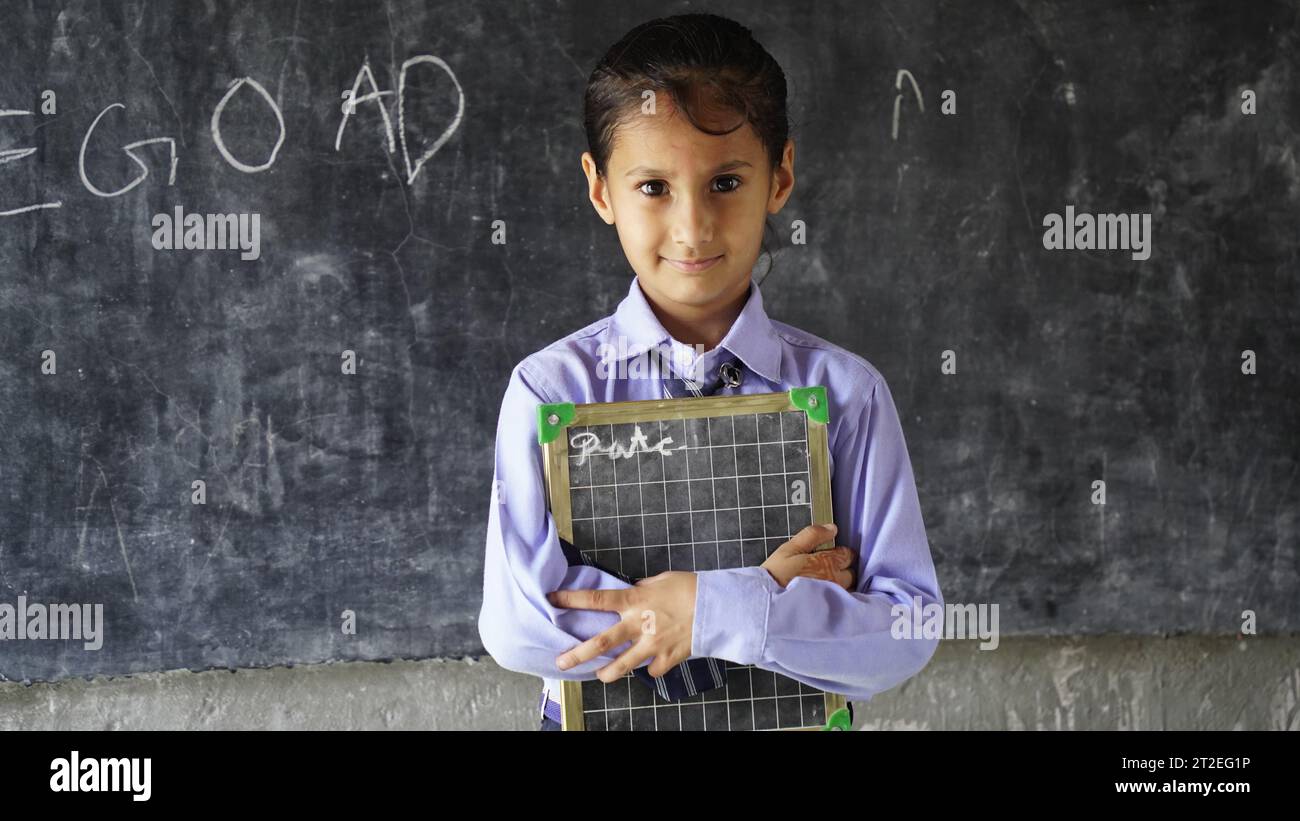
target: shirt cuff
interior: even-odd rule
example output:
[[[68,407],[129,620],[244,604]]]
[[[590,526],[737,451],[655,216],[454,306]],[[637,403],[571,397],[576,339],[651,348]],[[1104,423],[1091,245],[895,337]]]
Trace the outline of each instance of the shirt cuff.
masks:
[[[696,571],[697,591],[691,649],[692,657],[710,657],[726,659],[739,664],[756,664],[760,660],[766,643],[768,614],[771,597],[770,584],[775,584],[767,570],[757,566]]]

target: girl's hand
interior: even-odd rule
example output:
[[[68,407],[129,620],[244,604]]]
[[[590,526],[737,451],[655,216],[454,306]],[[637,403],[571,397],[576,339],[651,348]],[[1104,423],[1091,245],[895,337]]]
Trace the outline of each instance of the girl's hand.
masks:
[[[807,526],[772,553],[762,565],[784,589],[795,577],[801,576],[830,580],[850,591],[854,589],[855,570],[858,555],[851,549],[842,545],[828,550],[813,552],[818,545],[834,538],[838,528],[833,524]]]
[[[556,607],[604,610],[621,613],[622,621],[556,658],[557,668],[564,670],[611,651],[629,641],[634,642],[632,646],[596,673],[601,682],[612,683],[637,667],[648,657],[655,657],[646,669],[650,676],[658,678],[691,656],[697,580],[693,571],[668,571],[643,579],[627,589],[558,590],[548,594],[547,599]]]

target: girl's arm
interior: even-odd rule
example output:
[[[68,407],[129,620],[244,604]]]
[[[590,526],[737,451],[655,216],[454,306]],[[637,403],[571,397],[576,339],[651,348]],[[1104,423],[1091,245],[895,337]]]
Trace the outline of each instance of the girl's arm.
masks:
[[[898,685],[922,669],[933,655],[939,639],[893,638],[891,609],[901,604],[910,623],[917,596],[922,606],[943,603],[921,515],[914,479],[895,405],[884,378],[864,372],[863,383],[841,393],[844,398],[867,397],[856,407],[846,407],[833,449],[837,457],[831,486],[838,534],[837,542],[860,551],[855,593],[829,581],[796,576],[785,589],[761,566],[699,571],[692,649],[693,655],[718,657],[775,671],[818,688],[861,700]]]
[[[569,566],[547,505],[541,452],[536,431],[537,405],[562,399],[542,397],[536,380],[522,362],[513,372],[502,403],[497,431],[493,493],[487,530],[483,598],[478,624],[483,646],[500,666],[519,672],[557,679],[588,680],[630,646],[629,642],[563,672],[555,664],[556,657],[620,622],[619,614],[610,611],[558,608],[546,601],[546,593],[561,589],[623,589],[631,586],[610,574],[589,565]]]

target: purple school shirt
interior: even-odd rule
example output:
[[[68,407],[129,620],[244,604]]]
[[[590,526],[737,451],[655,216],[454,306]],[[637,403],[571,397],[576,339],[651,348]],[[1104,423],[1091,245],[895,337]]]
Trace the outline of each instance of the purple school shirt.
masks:
[[[898,413],[884,378],[869,362],[845,349],[766,316],[757,284],[753,284],[746,305],[720,344],[697,358],[695,349],[678,342],[661,326],[634,277],[627,296],[614,313],[526,357],[513,371],[503,399],[497,430],[494,478],[487,531],[483,599],[478,624],[484,647],[501,667],[542,677],[552,700],[559,701],[560,680],[588,680],[631,646],[627,641],[610,652],[561,672],[554,662],[558,656],[619,622],[613,611],[559,608],[546,601],[546,593],[560,589],[622,589],[629,585],[594,566],[569,566],[549,512],[537,428],[538,403],[585,403],[664,398],[662,382],[655,378],[619,378],[618,360],[656,348],[670,362],[700,367],[694,374],[713,374],[729,352],[743,362],[742,386],[721,393],[765,393],[818,384],[827,388],[830,414],[828,433],[836,543],[859,551],[854,592],[826,580],[797,576],[784,589],[765,569],[755,566],[698,571],[691,657],[714,657],[773,671],[859,702],[898,685],[922,669],[937,648],[938,638],[894,638],[892,607],[907,608],[900,617],[912,621],[915,602],[943,606]]]

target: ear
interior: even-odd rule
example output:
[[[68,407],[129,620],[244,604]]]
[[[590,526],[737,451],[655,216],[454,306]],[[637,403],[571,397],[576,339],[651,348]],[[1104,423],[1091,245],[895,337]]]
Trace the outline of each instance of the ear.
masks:
[[[581,159],[582,168],[587,179],[589,191],[589,198],[593,206],[602,219],[609,225],[614,225],[614,212],[608,196],[608,187],[605,180],[598,174],[593,157],[589,151],[583,153]]]
[[[776,214],[783,208],[793,189],[795,180],[794,173],[794,139],[787,139],[784,149],[781,164],[773,170],[769,190],[769,197],[767,207],[769,213]]]

